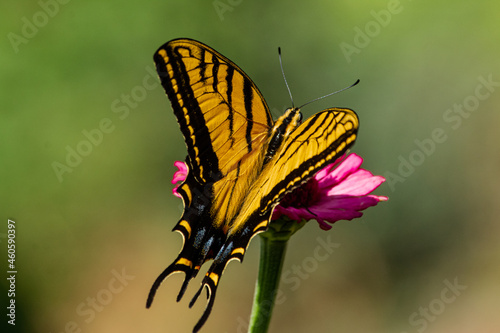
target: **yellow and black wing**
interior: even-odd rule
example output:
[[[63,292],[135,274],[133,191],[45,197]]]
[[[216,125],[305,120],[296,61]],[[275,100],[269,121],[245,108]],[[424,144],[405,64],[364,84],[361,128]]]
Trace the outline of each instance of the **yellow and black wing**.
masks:
[[[264,147],[268,140],[273,122],[267,106],[259,90],[249,77],[236,65],[218,52],[199,42],[188,39],[177,39],[169,42],[160,47],[154,55],[154,59],[161,82],[170,100],[186,144],[188,172],[187,178],[178,189],[184,203],[184,213],[173,230],[178,231],[183,235],[184,241],[183,248],[175,261],[162,272],[153,285],[148,298],[147,305],[149,307],[160,284],[169,275],[176,272],[184,272],[186,276],[178,296],[180,300],[191,278],[195,277],[202,264],[216,256],[225,240],[228,228],[226,224],[236,213],[245,193],[244,189],[258,173],[261,166]]]
[[[328,109],[317,114],[299,125],[301,117],[299,108],[290,108],[274,124],[262,95],[248,76],[237,66],[228,59],[209,47],[199,42],[187,39],[180,39],[166,43],[155,53],[154,58],[162,84],[170,100],[185,140],[188,154],[186,161],[188,168],[187,178],[178,189],[184,202],[184,212],[173,230],[180,232],[184,238],[183,247],[175,261],[163,271],[153,284],[147,300],[147,308],[151,305],[156,291],[163,280],[172,273],[185,272],[185,278],[177,299],[181,299],[190,280],[196,276],[201,266],[208,260],[213,260],[199,290],[191,301],[191,307],[205,287],[207,289],[208,303],[202,316],[194,328],[194,332],[198,331],[208,318],[214,303],[217,288],[226,265],[232,259],[242,260],[249,242],[254,235],[266,230],[274,208],[285,195],[308,180],[319,170],[345,153],[354,142],[359,124],[357,117],[353,110],[336,108]]]
[[[237,163],[265,141],[269,130],[273,122],[267,106],[259,90],[248,76],[234,63],[213,49],[197,41],[186,39],[178,39],[166,43],[154,54],[154,60],[163,85],[170,100],[186,143],[191,170],[199,183],[213,182],[225,176],[236,167]]]
[[[196,332],[207,319],[214,301],[217,288],[220,278],[228,262],[234,259],[242,261],[247,247],[252,237],[258,233],[266,230],[271,218],[274,208],[286,194],[306,182],[317,172],[344,154],[354,143],[359,125],[359,121],[355,112],[349,109],[331,108],[316,114],[294,129],[270,158],[259,175],[254,181],[247,193],[244,203],[240,209],[239,213],[232,222],[226,240],[204,278],[201,287],[190,305],[197,299],[203,288],[207,288],[209,301],[205,312],[195,328]],[[298,108],[288,110],[293,111],[299,112]]]

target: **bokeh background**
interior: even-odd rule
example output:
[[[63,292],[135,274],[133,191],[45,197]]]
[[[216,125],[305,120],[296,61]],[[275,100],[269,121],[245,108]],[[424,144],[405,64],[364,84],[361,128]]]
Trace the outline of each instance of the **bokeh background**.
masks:
[[[201,298],[193,309],[188,309],[188,301],[197,289],[200,278],[192,282],[183,301],[174,302],[183,277],[177,274],[163,284],[151,309],[145,310],[145,298],[154,279],[176,256],[181,247],[181,236],[170,231],[181,214],[182,202],[171,194],[173,162],[185,158],[185,147],[169,103],[153,72],[152,55],[159,46],[173,38],[190,37],[208,44],[240,65],[259,86],[276,118],[291,104],[279,68],[277,46],[281,46],[286,74],[297,105],[361,80],[357,87],[304,107],[305,117],[332,105],[356,109],[362,125],[354,151],[364,157],[364,167],[389,179],[375,193],[390,196],[390,200],[366,211],[362,219],[337,222],[331,231],[321,231],[313,220],[291,239],[284,268],[287,279],[280,284],[283,293],[275,310],[269,332],[500,332],[500,285],[499,166],[500,44],[499,3],[484,1],[304,1],[300,2],[235,0],[122,2],[44,0],[7,2],[1,3],[0,82],[1,267],[2,325],[9,332],[190,332],[206,305]],[[231,263],[224,275],[213,311],[202,332],[246,332],[258,266],[259,238],[253,240],[243,264]],[[8,218],[17,221],[16,326],[7,325],[6,240]],[[325,261],[315,260],[314,251],[323,241],[337,244]],[[85,156],[74,157],[71,151],[81,151]]]

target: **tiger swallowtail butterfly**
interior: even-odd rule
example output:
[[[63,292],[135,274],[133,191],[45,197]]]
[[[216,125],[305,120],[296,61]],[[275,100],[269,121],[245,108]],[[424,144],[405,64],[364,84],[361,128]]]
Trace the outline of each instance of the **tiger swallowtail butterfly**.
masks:
[[[291,107],[274,122],[268,107],[260,91],[250,78],[233,62],[205,44],[189,39],[175,39],[161,46],[153,56],[161,82],[171,103],[187,147],[186,163],[188,167],[187,177],[177,190],[185,204],[183,214],[173,230],[182,233],[184,242],[182,249],[174,262],[161,273],[153,284],[147,300],[147,307],[150,307],[156,292],[163,280],[174,272],[185,272],[185,277],[176,301],[181,299],[191,279],[195,277],[204,263],[214,260],[203,279],[201,287],[190,302],[190,308],[205,287],[207,292],[208,303],[193,332],[197,332],[206,321],[212,309],[220,279],[229,261],[234,259],[242,261],[250,240],[258,233],[266,231],[275,207],[285,195],[306,182],[318,171],[344,154],[354,143],[359,125],[358,117],[354,111],[344,108],[330,108],[316,114],[303,122],[299,108]]]

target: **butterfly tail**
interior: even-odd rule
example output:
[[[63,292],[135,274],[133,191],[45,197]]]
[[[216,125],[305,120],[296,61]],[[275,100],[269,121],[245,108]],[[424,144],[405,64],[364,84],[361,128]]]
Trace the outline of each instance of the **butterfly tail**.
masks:
[[[257,228],[252,228],[249,226],[236,236],[234,235],[230,236],[214,260],[214,261],[206,274],[199,289],[189,304],[190,309],[193,306],[204,289],[206,289],[208,302],[201,317],[193,329],[193,333],[198,332],[205,323],[210,314],[214,304],[217,288],[220,282],[220,279],[229,261],[234,260],[242,261],[250,240],[256,233],[264,231],[267,227],[267,223],[266,223]],[[262,219],[262,223],[266,222],[270,219],[270,214]],[[252,226],[254,223],[250,223]]]
[[[221,260],[220,264],[214,263],[209,270],[205,276],[200,287],[189,304],[190,309],[193,306],[204,289],[206,289],[207,293],[207,297],[208,301],[204,311],[201,317],[193,329],[193,333],[198,332],[205,323],[209,316],[212,310],[215,300],[217,288],[219,282],[225,267],[230,259],[229,257],[225,260]]]
[[[209,316],[213,307],[215,299],[217,288],[217,281],[215,281],[211,278],[205,277],[201,287],[199,289],[191,301],[189,305],[190,309],[192,307],[205,287],[207,291],[207,296],[208,302],[202,316],[194,327],[193,332],[194,333],[198,332],[205,323]]]
[[[146,304],[146,308],[150,307],[154,299],[156,292],[160,286],[163,281],[172,274],[178,272],[185,272],[185,278],[177,297],[177,303],[181,300],[188,285],[191,279],[195,277],[198,273],[198,269],[191,267],[186,259],[180,256],[176,260],[161,273],[154,282],[149,292]]]

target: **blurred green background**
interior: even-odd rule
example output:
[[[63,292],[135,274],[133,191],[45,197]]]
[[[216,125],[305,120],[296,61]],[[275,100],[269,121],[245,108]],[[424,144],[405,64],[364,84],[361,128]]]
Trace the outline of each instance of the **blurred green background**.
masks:
[[[337,222],[331,231],[321,231],[314,220],[291,239],[284,268],[289,280],[282,280],[283,295],[275,309],[270,332],[500,332],[500,309],[499,178],[500,32],[498,20],[500,4],[494,2],[418,1],[318,1],[300,2],[231,0],[122,2],[42,0],[10,2],[1,4],[1,105],[0,141],[2,277],[6,275],[7,218],[17,221],[16,327],[9,326],[2,311],[2,327],[14,332],[190,332],[206,305],[201,299],[192,310],[187,306],[201,279],[194,280],[180,304],[174,301],[183,277],[176,274],[163,284],[151,309],[145,310],[145,298],[154,279],[176,256],[181,247],[181,237],[171,231],[183,208],[179,199],[171,195],[174,160],[184,160],[185,147],[169,103],[154,74],[152,56],[157,47],[174,38],[190,37],[208,44],[241,66],[260,88],[276,118],[291,104],[279,69],[277,47],[281,46],[286,74],[297,106],[362,79],[357,87],[304,107],[305,117],[332,105],[356,109],[362,123],[354,151],[365,158],[364,167],[389,179],[375,193],[391,197],[389,201],[367,211],[362,219]],[[213,312],[202,332],[244,332],[250,311],[258,265],[259,238],[253,240],[243,264],[231,264],[224,275]],[[325,261],[314,261],[314,249],[325,240],[339,245]],[[1,278],[2,309],[7,306],[7,279]],[[85,156],[71,156],[73,150],[83,151]]]

